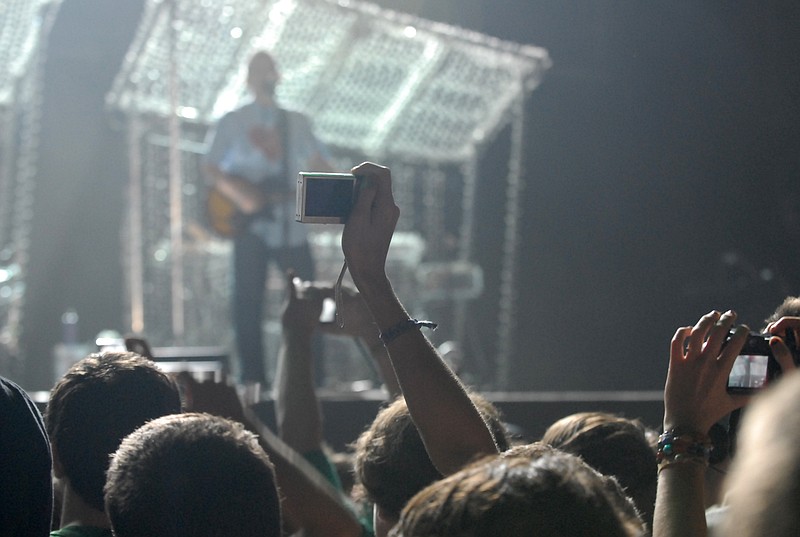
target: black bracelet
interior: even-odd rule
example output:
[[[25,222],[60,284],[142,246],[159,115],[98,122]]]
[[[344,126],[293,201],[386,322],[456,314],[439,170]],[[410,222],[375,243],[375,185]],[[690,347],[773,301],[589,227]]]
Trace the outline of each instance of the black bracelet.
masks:
[[[425,327],[434,330],[439,326],[435,323],[430,321],[424,321],[412,318],[401,321],[381,334],[380,335],[380,339],[382,340],[384,345],[388,345],[398,337],[408,331]]]

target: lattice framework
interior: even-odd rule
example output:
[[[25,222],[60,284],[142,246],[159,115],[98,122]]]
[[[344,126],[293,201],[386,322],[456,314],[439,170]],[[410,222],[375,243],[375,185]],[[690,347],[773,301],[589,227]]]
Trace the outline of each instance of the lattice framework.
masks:
[[[152,0],[147,3],[140,27],[106,101],[111,109],[128,119],[131,163],[131,209],[127,258],[131,327],[151,332],[156,324],[167,344],[217,344],[227,322],[226,275],[221,258],[227,256],[226,245],[193,230],[200,230],[203,182],[198,163],[205,128],[246,99],[244,78],[247,60],[254,50],[267,49],[276,57],[283,76],[276,95],[282,106],[308,114],[314,121],[316,134],[333,149],[344,170],[361,157],[391,164],[402,215],[399,229],[417,238],[418,249],[427,244],[424,261],[474,262],[475,194],[477,164],[483,148],[501,129],[513,122],[514,146],[507,179],[501,185],[508,195],[506,207],[510,220],[522,216],[518,203],[523,157],[518,146],[524,134],[522,119],[526,95],[538,85],[551,62],[545,49],[502,41],[488,36],[380,8],[366,2],[319,0]],[[500,381],[504,382],[511,352],[510,334],[515,284],[517,226],[509,220],[503,239],[502,297],[513,301],[503,307],[497,342]],[[452,300],[456,318],[455,336],[463,335],[467,297]],[[206,277],[211,289],[205,296],[192,287]],[[316,255],[330,258],[331,251],[317,248]],[[412,273],[409,292],[420,286]],[[199,307],[208,315],[204,321],[193,311]],[[174,234],[176,220],[185,233]]]

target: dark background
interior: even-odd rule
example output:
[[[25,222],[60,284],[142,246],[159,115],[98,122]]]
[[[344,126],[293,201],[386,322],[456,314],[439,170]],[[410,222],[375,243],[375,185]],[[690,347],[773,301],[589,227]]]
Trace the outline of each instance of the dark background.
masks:
[[[525,188],[512,386],[496,387],[520,390],[659,389],[663,384],[669,339],[678,325],[692,324],[709,309],[737,309],[742,320],[756,326],[788,294],[799,294],[800,188],[798,184],[800,4],[791,0],[734,2],[681,0],[664,5],[636,1],[438,0],[434,1],[381,2],[388,7],[472,29],[504,39],[548,48],[555,65],[529,100],[525,162]],[[52,34],[46,67],[41,154],[23,339],[27,360],[27,388],[49,388],[52,346],[61,339],[60,315],[68,307],[79,311],[81,338],[88,341],[103,328],[123,329],[122,280],[119,245],[127,170],[124,137],[110,126],[103,101],[138,22],[143,0],[64,0]],[[469,330],[483,350],[470,361],[475,380],[492,377],[492,354],[497,322],[496,293],[508,132],[494,141],[482,165],[476,261],[486,269],[487,295],[473,305]]]

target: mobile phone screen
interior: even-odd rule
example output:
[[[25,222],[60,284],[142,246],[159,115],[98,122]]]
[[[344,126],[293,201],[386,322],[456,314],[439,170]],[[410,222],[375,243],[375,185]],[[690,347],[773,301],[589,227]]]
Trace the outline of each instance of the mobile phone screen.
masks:
[[[321,314],[319,320],[320,323],[333,323],[335,320],[336,306],[335,302],[333,298],[325,298],[323,301],[323,305]]]
[[[747,390],[759,389],[765,386],[768,374],[768,363],[769,357],[765,355],[738,355],[735,361],[728,379],[728,388]]]

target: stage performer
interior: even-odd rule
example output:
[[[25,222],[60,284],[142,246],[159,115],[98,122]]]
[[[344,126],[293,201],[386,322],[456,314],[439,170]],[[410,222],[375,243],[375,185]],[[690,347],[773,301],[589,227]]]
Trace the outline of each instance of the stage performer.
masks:
[[[328,152],[313,134],[309,119],[301,114],[280,108],[275,101],[275,88],[280,79],[278,68],[272,56],[263,50],[252,55],[248,66],[247,85],[254,98],[251,102],[224,115],[209,135],[210,142],[205,157],[205,167],[212,184],[209,196],[209,214],[212,226],[218,232],[234,240],[233,319],[239,363],[238,371],[241,382],[246,385],[266,382],[262,326],[265,284],[269,263],[274,261],[283,272],[291,268],[301,279],[314,279],[313,261],[306,237],[306,226],[295,221],[295,197],[298,171],[330,171]]]

